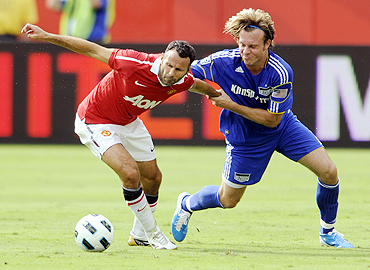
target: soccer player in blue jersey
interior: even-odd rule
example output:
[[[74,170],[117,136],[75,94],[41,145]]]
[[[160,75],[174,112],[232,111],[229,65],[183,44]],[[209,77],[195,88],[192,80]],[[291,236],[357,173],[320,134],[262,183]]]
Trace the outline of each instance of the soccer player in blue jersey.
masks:
[[[339,180],[336,167],[329,157],[322,144],[314,134],[298,120],[291,110],[293,101],[293,72],[291,67],[279,56],[273,53],[275,29],[274,24],[269,14],[261,10],[256,10],[249,8],[241,11],[226,22],[224,32],[229,34],[237,41],[238,48],[216,52],[203,59],[193,62],[192,71],[195,77],[215,82],[222,88],[220,97],[210,97],[214,105],[223,108],[220,117],[220,131],[224,134],[226,143],[226,157],[222,177],[221,186],[213,185],[206,186],[192,195],[184,192],[179,195],[175,212],[172,221],[172,233],[176,241],[183,241],[187,233],[188,223],[193,212],[205,209],[218,207],[225,208],[232,208],[236,206],[245,192],[246,187],[259,182],[275,150],[288,158],[305,166],[317,175],[318,179],[316,197],[321,219],[319,237],[321,245],[342,248],[350,248],[354,247],[334,228],[338,206]]]

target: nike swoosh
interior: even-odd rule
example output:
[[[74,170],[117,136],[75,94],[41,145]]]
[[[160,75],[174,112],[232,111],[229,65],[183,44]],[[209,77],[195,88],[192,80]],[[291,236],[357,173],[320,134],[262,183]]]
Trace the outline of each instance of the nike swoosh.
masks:
[[[140,212],[144,210],[146,206],[146,205],[142,208],[137,210],[137,212]]]
[[[135,83],[136,85],[144,87],[148,87],[147,86],[142,84],[137,81],[139,80],[136,80]]]

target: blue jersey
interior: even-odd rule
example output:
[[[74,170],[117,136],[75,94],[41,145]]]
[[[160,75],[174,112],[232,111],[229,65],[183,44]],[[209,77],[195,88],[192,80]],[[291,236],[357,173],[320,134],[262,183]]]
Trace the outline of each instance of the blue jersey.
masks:
[[[311,131],[301,123],[291,111],[293,100],[292,86],[293,74],[291,67],[279,56],[270,51],[268,59],[260,74],[254,75],[248,70],[241,57],[238,49],[219,51],[203,59],[192,62],[192,72],[198,79],[207,79],[218,84],[234,102],[247,107],[264,109],[274,114],[283,114],[281,121],[277,127],[271,128],[251,121],[240,115],[225,109],[221,111],[220,122],[220,130],[225,136],[227,144],[226,151],[226,156],[223,173],[223,181],[235,188],[245,185],[251,185],[259,182],[267,166],[274,151],[279,152],[290,159],[297,162],[301,158],[318,148],[322,147],[321,143]]]
[[[292,90],[293,74],[292,67],[279,56],[270,51],[268,60],[265,66],[259,74],[253,75],[248,69],[243,61],[238,48],[234,49],[219,51],[203,59],[192,62],[192,72],[194,76],[200,79],[207,79],[216,83],[221,87],[232,100],[239,104],[253,108],[259,108],[267,110],[271,113],[278,114],[284,114],[278,127],[274,128],[270,128],[254,122],[228,110],[223,110],[220,117],[220,130],[225,136],[228,141],[233,144],[238,144],[242,143],[250,136],[258,136],[262,133],[272,133],[277,131],[280,125],[283,125],[288,115],[293,116],[291,109],[293,101],[293,94]]]

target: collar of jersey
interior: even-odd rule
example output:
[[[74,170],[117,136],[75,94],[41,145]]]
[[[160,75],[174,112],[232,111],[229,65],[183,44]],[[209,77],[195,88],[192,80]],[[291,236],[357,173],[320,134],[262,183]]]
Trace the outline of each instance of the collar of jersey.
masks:
[[[270,53],[269,51],[267,59],[265,63],[264,68],[266,68],[268,64],[270,57]]]
[[[157,78],[161,85],[164,86],[168,86],[164,84],[163,84],[160,79],[158,75],[161,62],[161,57],[158,57],[154,62],[150,70],[153,73],[157,75]],[[174,84],[174,85],[183,83],[187,74],[182,78],[182,79]]]

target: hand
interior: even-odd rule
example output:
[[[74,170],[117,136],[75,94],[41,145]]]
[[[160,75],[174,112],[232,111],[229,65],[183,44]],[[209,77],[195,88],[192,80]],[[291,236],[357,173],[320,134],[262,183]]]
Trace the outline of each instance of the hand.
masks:
[[[230,106],[234,103],[236,103],[221,89],[217,90],[221,95],[217,97],[208,97],[208,99],[212,101],[212,104],[218,107],[220,107],[226,109],[230,108]]]
[[[38,26],[27,23],[23,28],[21,31],[21,33],[26,34],[29,38],[40,41],[44,41],[48,37],[48,33],[39,27]]]

